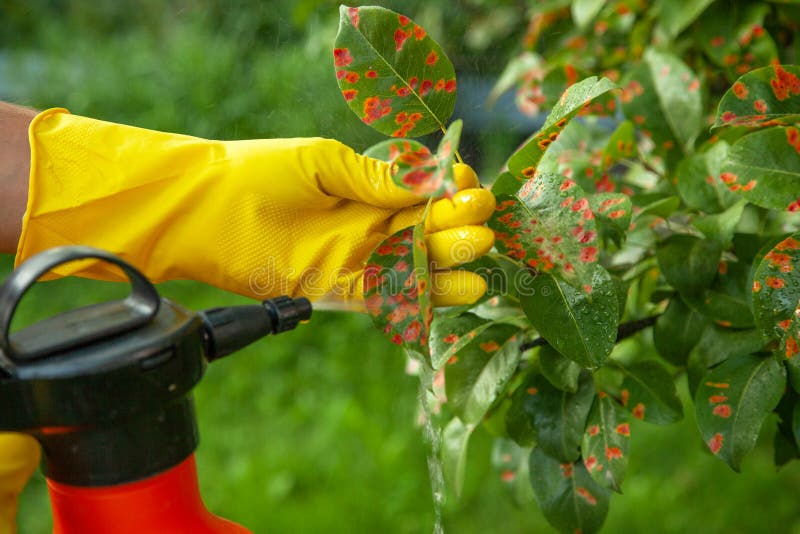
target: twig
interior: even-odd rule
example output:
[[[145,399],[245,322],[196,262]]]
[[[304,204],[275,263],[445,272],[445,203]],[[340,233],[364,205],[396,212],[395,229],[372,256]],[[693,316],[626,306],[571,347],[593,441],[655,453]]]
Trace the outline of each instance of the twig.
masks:
[[[655,315],[621,324],[619,325],[617,335],[617,342],[632,336],[642,330],[655,324],[660,315]],[[540,337],[525,343],[520,346],[520,351],[523,352],[539,346],[550,344],[542,337]]]

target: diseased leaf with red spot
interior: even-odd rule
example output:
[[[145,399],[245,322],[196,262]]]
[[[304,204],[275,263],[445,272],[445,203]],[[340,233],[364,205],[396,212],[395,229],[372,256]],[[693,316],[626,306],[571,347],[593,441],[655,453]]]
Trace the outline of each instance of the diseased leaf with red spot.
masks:
[[[424,30],[411,20],[385,8],[374,6],[352,8],[341,5],[339,30],[335,43],[334,57],[337,71],[347,71],[342,75],[336,74],[341,91],[358,91],[344,95],[349,106],[364,122],[384,134],[396,137],[418,137],[443,128],[453,111],[456,97],[455,71],[452,64],[442,49]],[[347,75],[351,71],[359,77],[351,76],[350,82]]]
[[[702,128],[702,99],[697,75],[676,56],[649,48],[645,52],[642,62],[631,70],[623,83],[622,108],[625,117],[633,122],[642,133],[651,138],[655,146],[654,153],[663,156],[670,165],[677,163],[685,152],[691,152],[695,140]]]
[[[723,361],[734,356],[751,354],[762,350],[765,345],[763,338],[756,329],[743,330],[724,328],[713,325],[706,328],[699,342],[692,351],[687,362],[687,371],[690,394],[694,397],[698,387],[709,370]]]
[[[654,360],[641,360],[626,366],[620,365],[616,368],[622,371],[623,377],[619,392],[619,399],[623,407],[630,411],[633,417],[648,422],[658,424],[671,424],[683,418],[683,410],[672,376],[663,365]]]
[[[722,166],[727,156],[730,146],[724,141],[718,141],[703,152],[693,154],[683,159],[680,163],[677,170],[677,187],[681,198],[688,207],[708,213],[717,213],[723,211],[733,205],[740,198],[727,187],[720,178]]]
[[[533,280],[527,291],[520,293],[520,302],[531,323],[548,343],[566,357],[587,368],[595,368],[603,364],[613,348],[616,340],[619,315],[619,302],[616,295],[616,287],[611,277],[605,269],[596,265],[587,286],[592,289],[576,288],[545,273],[540,273]]]
[[[492,448],[491,461],[496,474],[510,492],[515,504],[522,506],[530,503],[535,499],[530,482],[529,465],[530,448],[523,448],[510,439],[502,438],[495,438]]]
[[[563,462],[571,462],[577,460],[587,417],[591,407],[594,394],[593,380],[589,374],[584,372],[578,382],[578,387],[575,393],[558,390],[542,375],[538,374],[533,375],[519,387],[515,394],[514,401],[521,404],[522,408],[536,434],[538,446],[549,455]]]
[[[793,125],[800,122],[800,66],[790,65],[772,65],[751,71],[741,76],[723,96],[719,104],[713,128],[728,126],[760,127],[782,125]]]
[[[424,144],[414,140],[405,140],[389,139],[374,145],[363,153],[367,156],[393,163],[394,172],[393,179],[396,184],[422,197],[450,196],[457,190],[452,171],[455,152],[459,143],[462,126],[462,120],[457,120],[451,124],[440,142],[436,153],[432,153]]]
[[[405,347],[421,355],[429,355],[428,339],[432,317],[432,307],[430,301],[430,287],[426,246],[424,240],[424,227],[421,223],[416,226],[399,231],[385,240],[373,251],[366,265],[363,277],[364,298],[367,311],[378,328],[394,343]]]
[[[765,254],[755,270],[752,289],[753,307],[756,324],[765,340],[781,339],[794,316],[800,296],[800,233],[796,233],[781,241]]]
[[[431,330],[430,343],[431,357],[433,368],[438,369],[445,365],[455,356],[459,350],[475,340],[475,338],[492,324],[489,320],[478,316],[473,313],[464,313],[454,317],[443,315],[435,316]]]
[[[795,391],[800,392],[800,304],[799,302],[784,332],[776,355],[779,359],[785,361],[789,376],[790,382]]]
[[[615,84],[605,78],[589,77],[571,86],[563,93],[558,102],[554,107],[540,130],[535,134],[518,150],[511,157],[508,163],[509,171],[518,178],[531,178],[542,156],[547,149],[555,140],[569,121],[573,119],[581,110],[585,106],[590,105],[597,98],[616,88]]]
[[[701,382],[695,397],[696,416],[701,435],[711,451],[735,470],[739,471],[742,459],[754,447],[763,422],[778,404],[785,388],[786,372],[782,364],[773,356],[761,357],[750,355],[732,357],[710,371]]]
[[[554,174],[542,173],[527,181],[515,196],[498,194],[496,211],[487,223],[495,232],[497,250],[541,272],[548,272],[578,286],[587,284],[600,253],[594,214],[582,189],[572,180]]]
[[[800,129],[793,127],[774,127],[755,132],[740,139],[730,148],[720,176],[729,189],[752,203],[762,207],[793,212],[800,210]]]
[[[445,384],[448,403],[463,422],[469,424],[478,424],[492,405],[502,393],[506,384],[518,366],[520,357],[519,344],[516,335],[519,331],[519,327],[500,323],[489,323],[487,327],[477,326],[465,334],[466,341],[457,343],[457,347],[445,368]],[[476,325],[475,320],[470,318],[470,324]]]
[[[741,9],[732,9],[723,2],[714,2],[694,27],[695,40],[706,55],[714,63],[716,68],[726,74],[727,79],[732,80],[744,73],[769,64],[778,58],[775,42],[764,27],[764,19],[771,9],[766,4],[754,2],[741,5]]]
[[[630,439],[630,430],[627,413],[621,410],[613,399],[607,395],[603,394],[596,398],[588,417],[581,447],[581,453],[584,465],[589,473],[598,483],[620,493],[621,485],[627,468]]]
[[[695,294],[681,294],[683,298],[690,308],[700,313],[707,318],[722,326],[736,328],[750,328],[754,326],[755,322],[752,311],[752,298],[750,290],[751,283],[750,274],[750,265],[744,262],[730,261],[722,261],[717,265],[717,277],[710,286]]]
[[[598,229],[603,243],[614,242],[617,246],[621,246],[625,239],[630,223],[632,215],[632,205],[630,197],[622,193],[602,193],[589,196],[590,206],[595,216]]]
[[[635,128],[633,123],[629,119],[620,123],[609,139],[603,151],[602,158],[602,166],[606,170],[619,161],[635,159],[638,154],[638,142],[635,135]]]
[[[598,484],[589,474],[581,461],[573,463],[563,463],[547,455],[540,447],[535,447],[529,458],[530,479],[536,499],[541,510],[548,522],[561,532],[591,534],[599,532],[608,513],[610,490]]]

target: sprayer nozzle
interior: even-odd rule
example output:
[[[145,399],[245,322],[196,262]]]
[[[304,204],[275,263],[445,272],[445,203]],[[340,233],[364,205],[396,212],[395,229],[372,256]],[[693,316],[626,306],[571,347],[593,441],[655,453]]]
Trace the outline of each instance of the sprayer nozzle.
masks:
[[[207,360],[212,361],[228,355],[248,345],[269,334],[276,334],[294,329],[298,323],[311,317],[312,311],[310,302],[305,298],[292,299],[284,296],[264,301],[260,305],[248,305],[210,309],[199,313],[205,324],[204,346]]]

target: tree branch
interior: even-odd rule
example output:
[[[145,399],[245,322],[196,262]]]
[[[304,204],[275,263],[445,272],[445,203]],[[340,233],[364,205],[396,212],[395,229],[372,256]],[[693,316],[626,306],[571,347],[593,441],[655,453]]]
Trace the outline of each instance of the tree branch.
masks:
[[[640,331],[655,324],[660,315],[651,316],[621,324],[618,327],[617,338],[617,342],[634,335]],[[523,352],[539,346],[548,345],[549,343],[542,337],[540,337],[525,343],[520,346],[520,351]]]

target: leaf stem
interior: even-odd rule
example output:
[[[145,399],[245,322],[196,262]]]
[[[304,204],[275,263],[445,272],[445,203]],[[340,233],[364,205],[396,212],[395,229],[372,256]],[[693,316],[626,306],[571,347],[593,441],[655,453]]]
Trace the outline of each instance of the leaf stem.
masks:
[[[660,314],[628,322],[618,325],[617,342],[621,341],[626,338],[630,337],[642,330],[655,324]],[[539,346],[550,344],[542,337],[540,337],[525,343],[520,346],[520,353]]]

